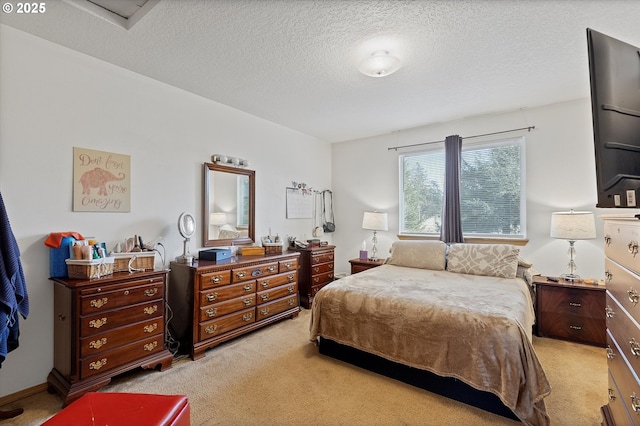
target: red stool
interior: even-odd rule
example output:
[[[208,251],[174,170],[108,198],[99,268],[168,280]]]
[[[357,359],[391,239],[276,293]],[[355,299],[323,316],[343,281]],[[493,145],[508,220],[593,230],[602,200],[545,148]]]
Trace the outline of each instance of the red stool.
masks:
[[[84,426],[88,425],[99,426],[163,426],[167,425],[178,426],[190,426],[190,407],[187,396],[181,395],[166,395],[123,393],[91,392],[84,395],[66,407],[43,424],[43,426]]]

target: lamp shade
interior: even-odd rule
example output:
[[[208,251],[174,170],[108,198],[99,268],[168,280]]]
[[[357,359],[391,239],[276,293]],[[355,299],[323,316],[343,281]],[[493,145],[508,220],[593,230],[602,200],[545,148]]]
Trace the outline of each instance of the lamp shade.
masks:
[[[552,213],[550,236],[553,238],[569,240],[570,241],[590,239],[596,238],[596,233],[594,217],[593,213],[589,212],[574,212],[573,210],[568,212],[556,212]]]
[[[217,213],[211,213],[210,216],[210,225],[218,225],[216,226],[227,224],[226,215],[227,214],[220,212]]]
[[[362,229],[375,230],[381,230],[385,231],[388,230],[388,217],[387,213],[373,212],[364,212],[362,224]]]

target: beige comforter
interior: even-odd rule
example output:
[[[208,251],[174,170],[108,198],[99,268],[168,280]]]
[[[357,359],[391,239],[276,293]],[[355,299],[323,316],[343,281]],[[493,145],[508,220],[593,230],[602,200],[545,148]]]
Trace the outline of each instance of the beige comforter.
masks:
[[[549,420],[543,399],[550,393],[550,386],[531,343],[531,328],[535,317],[528,285],[522,280],[469,275],[389,265],[384,265],[332,282],[318,292],[313,301],[310,331],[312,340],[322,337],[407,365],[444,376],[457,378],[479,390],[493,392],[526,425],[548,425]]]

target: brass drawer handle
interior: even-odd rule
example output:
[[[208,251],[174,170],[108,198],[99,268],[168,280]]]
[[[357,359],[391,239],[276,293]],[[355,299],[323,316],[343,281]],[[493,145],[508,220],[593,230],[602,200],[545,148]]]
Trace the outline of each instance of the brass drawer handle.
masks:
[[[252,291],[252,285],[245,285],[243,288],[243,289],[245,292],[249,292]]]
[[[284,264],[285,268],[288,269],[292,269],[292,263],[287,262],[287,263]]]
[[[632,410],[636,413],[640,413],[640,402],[638,398],[635,393],[634,391],[630,397],[631,401],[631,406]]]
[[[605,278],[606,282],[610,282],[611,281],[613,277],[612,273],[609,272],[611,271],[606,270],[605,273]]]
[[[293,293],[295,288],[294,286],[291,286],[287,288],[288,293]]]
[[[334,265],[335,264],[331,263],[329,265],[328,263],[328,268],[332,270],[334,269]]]
[[[92,341],[89,344],[89,348],[94,349],[99,349],[103,346],[107,344],[107,338],[103,338],[98,340]]]
[[[260,309],[262,310],[260,311],[263,316],[264,316],[268,315],[269,311],[269,310],[268,306],[267,308]]]
[[[96,329],[101,327],[107,323],[107,319],[106,317],[104,318],[98,319],[90,321],[89,323],[89,327],[92,328],[96,328]]]
[[[154,306],[145,307],[143,310],[144,313],[148,315],[151,315],[157,312],[158,308],[157,305],[152,305]]]
[[[640,298],[640,296],[637,291],[636,291],[632,288],[630,288],[627,292],[629,301],[635,306],[638,302]]]
[[[629,341],[631,353],[636,357],[640,356],[640,344],[637,344],[639,343],[635,341],[635,338],[633,338]]]
[[[209,317],[212,317],[216,315],[217,313],[217,308],[211,308],[206,311],[206,315]]]
[[[237,272],[236,275],[237,278],[241,279],[245,278],[247,274],[246,271],[239,271],[241,272]]]
[[[320,279],[318,277],[314,277],[313,280],[315,283],[318,283]]]
[[[253,303],[253,299],[251,298],[247,299],[246,298],[243,302],[245,306],[248,306],[252,304]]]
[[[100,308],[108,303],[108,298],[104,297],[105,298],[98,299],[94,299],[90,301],[90,306],[96,308]]]
[[[214,276],[210,278],[211,283],[216,284],[221,282],[223,278],[222,276],[218,275],[216,276]]]
[[[158,345],[157,341],[154,341],[150,343],[144,345],[143,348],[146,351],[153,351]]]
[[[605,309],[605,316],[610,319],[614,317],[615,313],[615,311],[609,306],[608,305]]]
[[[273,272],[277,270],[277,268],[276,267],[272,265],[273,266],[269,266],[268,269],[269,272]]]
[[[269,295],[267,294],[263,294],[262,296],[261,294],[261,299],[262,301],[266,301],[269,300]]]
[[[320,269],[319,267],[314,267],[314,272],[317,273],[321,270]]]
[[[157,328],[157,323],[153,323],[153,324],[146,325],[143,329],[144,332],[146,333],[150,333],[154,332]]]
[[[569,305],[573,307],[581,307],[581,304],[576,302],[569,302]]]
[[[614,401],[615,399],[615,394],[613,390],[614,389],[609,388],[608,391],[608,397],[610,401]]]
[[[251,320],[253,316],[253,314],[251,313],[247,313],[242,316],[243,321],[247,322]]]
[[[107,364],[107,358],[106,358],[101,359],[101,360],[93,362],[89,364],[89,369],[92,370],[98,370]]]
[[[150,289],[146,289],[144,292],[145,295],[149,297],[155,296],[158,292],[158,288],[154,288]]]
[[[628,249],[629,253],[631,253],[634,258],[638,252],[638,246],[639,246],[637,241],[630,241],[628,245]]]
[[[261,285],[264,289],[265,288],[269,286],[270,282],[269,280],[266,280],[262,282]]]
[[[288,276],[287,277],[288,281],[290,282],[295,280],[295,276],[294,275],[290,275]]]
[[[613,350],[609,345],[606,349],[607,359],[611,360],[614,359],[615,355],[615,354]]]
[[[218,296],[217,292],[213,292],[206,295],[206,299],[210,302],[212,302],[216,300]]]
[[[332,254],[331,254],[327,257],[331,260],[335,259],[334,258],[334,255]]]
[[[609,246],[611,242],[612,239],[611,238],[609,235],[605,235],[604,237],[604,241],[607,246]]]
[[[218,327],[218,325],[216,324],[209,326],[205,328],[205,333],[207,334],[211,334],[215,333]]]
[[[312,259],[312,263],[319,263],[319,260],[321,260],[317,257],[313,257]]]
[[[294,305],[295,301],[294,303],[294,299],[288,299],[287,304],[288,302],[289,307],[290,306]]]

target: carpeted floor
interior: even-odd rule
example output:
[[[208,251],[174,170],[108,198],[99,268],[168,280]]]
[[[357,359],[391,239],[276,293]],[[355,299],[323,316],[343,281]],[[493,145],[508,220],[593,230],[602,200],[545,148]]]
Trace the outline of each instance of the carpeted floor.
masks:
[[[317,348],[308,338],[310,311],[304,309],[297,319],[283,321],[208,350],[204,358],[194,362],[187,358],[175,361],[172,368],[163,372],[138,370],[118,377],[101,391],[170,394],[186,394],[191,404],[191,425],[198,425],[504,425],[515,425],[519,423],[367,371],[318,354]],[[534,337],[534,346],[553,388],[551,395],[545,400],[552,425],[600,425],[600,406],[607,404],[607,369],[605,349],[555,340]],[[21,416],[1,422],[2,426],[17,425],[38,425],[60,410],[61,398],[44,392],[0,409],[22,407],[26,410]]]

